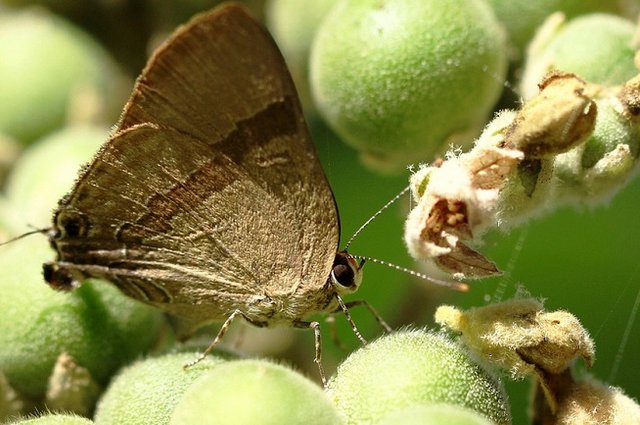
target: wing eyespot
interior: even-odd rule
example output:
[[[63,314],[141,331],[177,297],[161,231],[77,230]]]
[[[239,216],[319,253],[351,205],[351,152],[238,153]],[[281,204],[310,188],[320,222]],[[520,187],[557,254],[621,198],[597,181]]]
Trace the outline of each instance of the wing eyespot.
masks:
[[[43,275],[46,282],[53,288],[57,290],[69,291],[79,286],[77,278],[68,270],[60,266],[56,263],[45,263],[43,266]]]
[[[56,226],[57,230],[56,235],[56,239],[65,238],[81,238],[87,236],[90,227],[90,223],[87,217],[81,213],[71,212],[60,212],[56,218]]]

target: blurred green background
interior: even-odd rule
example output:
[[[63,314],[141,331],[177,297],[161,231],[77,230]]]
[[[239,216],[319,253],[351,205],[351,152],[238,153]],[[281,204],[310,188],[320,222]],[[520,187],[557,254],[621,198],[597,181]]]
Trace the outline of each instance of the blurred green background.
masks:
[[[468,293],[463,294],[436,287],[389,268],[375,264],[366,265],[362,289],[348,299],[364,299],[371,303],[393,327],[433,325],[432,315],[436,306],[443,303],[469,307],[510,298],[521,286],[536,297],[545,297],[548,310],[565,309],[576,315],[590,332],[596,344],[597,356],[594,367],[588,372],[609,384],[622,387],[631,397],[640,398],[640,369],[636,364],[640,354],[639,321],[635,315],[640,299],[640,228],[635,219],[640,208],[640,181],[633,181],[606,205],[580,210],[565,207],[506,233],[495,232],[487,236],[481,251],[496,262],[504,272],[504,276],[473,282]],[[106,48],[129,79],[127,88],[144,65],[152,44],[194,13],[217,2],[201,0],[179,1],[57,0],[34,2],[14,0],[0,1],[0,8],[27,6],[32,3],[40,3],[73,22],[94,37]],[[407,185],[409,171],[394,176],[382,175],[366,168],[359,163],[357,153],[342,143],[312,112],[308,117],[314,141],[339,205],[343,243],[373,213]],[[358,237],[349,250],[354,254],[370,256],[415,269],[419,268],[408,256],[402,240],[404,219],[410,208],[410,198],[404,197],[385,212]],[[315,380],[318,372],[313,362],[313,333],[286,329],[277,330],[248,329],[239,348],[287,359]],[[332,343],[331,325],[323,326],[324,364],[328,374],[332,373],[338,363],[359,344],[343,317],[336,316],[337,335],[345,350]],[[514,424],[525,423],[529,382],[510,383],[506,380],[513,403]],[[365,308],[356,308],[351,312],[365,338],[371,339],[383,332]],[[103,115],[104,124],[111,125],[118,116],[112,113]],[[262,1],[250,1],[252,9],[261,15]],[[114,102],[123,105],[126,97],[114,90]],[[20,147],[0,147],[3,154]],[[578,373],[587,373],[579,360]],[[45,228],[49,222],[29,224]],[[45,66],[39,72],[48,72]]]

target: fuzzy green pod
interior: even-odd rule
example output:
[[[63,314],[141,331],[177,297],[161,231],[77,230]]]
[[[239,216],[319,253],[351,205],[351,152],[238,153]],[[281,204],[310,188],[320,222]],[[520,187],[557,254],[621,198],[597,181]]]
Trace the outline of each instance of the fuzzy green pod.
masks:
[[[314,107],[311,98],[309,84],[309,58],[311,46],[318,27],[331,8],[336,4],[338,0],[271,0],[266,10],[267,23],[271,33],[276,41],[286,60],[288,68],[295,83],[302,105],[308,110]]]
[[[596,120],[596,126],[592,134],[585,142],[584,150],[582,154],[581,164],[584,169],[591,168],[607,154],[612,151],[621,143],[626,143],[629,147],[629,153],[633,158],[637,158],[640,150],[640,130],[637,124],[621,115],[610,102],[601,101],[599,109],[599,114]]]
[[[565,22],[561,15],[556,15],[547,21],[545,30],[537,36],[532,47],[529,51],[521,85],[521,93],[527,99],[538,93],[538,85],[549,71],[556,70],[575,73],[590,83],[612,86],[621,85],[636,75],[638,71],[634,63],[636,49],[633,44],[634,35],[636,30],[635,25],[630,21],[613,15],[601,14],[593,14],[584,16]]]
[[[568,152],[557,156],[554,162],[554,171],[557,179],[556,184],[555,196],[560,202],[573,199],[587,203],[594,203],[608,199],[620,189],[634,173],[640,151],[640,130],[637,124],[620,114],[615,98],[603,98],[598,100],[598,113],[594,130],[590,137],[585,141],[583,145]]]
[[[470,409],[455,405],[449,404],[434,404],[432,405],[416,405],[393,412],[380,421],[377,425],[396,425],[400,424],[405,425],[493,425],[494,423],[490,421],[475,411]]]
[[[223,364],[223,358],[216,355],[208,356],[197,364],[185,370],[184,365],[196,358],[201,353],[195,352],[182,352],[138,361],[120,372],[114,379],[98,404],[94,419],[96,424],[100,425],[117,424],[139,425],[168,423],[172,413],[175,407],[189,386],[204,373]]]
[[[62,414],[47,414],[36,418],[25,419],[10,423],[10,425],[91,425],[95,423],[91,420],[81,416]]]
[[[444,2],[436,0],[348,0],[339,3],[331,11],[318,30],[311,53],[311,86],[317,108],[335,131],[348,143],[357,148],[365,162],[380,170],[399,169],[409,163],[431,160],[451,143],[461,144],[468,143],[479,133],[501,91],[506,69],[506,57],[503,32],[485,1],[467,0],[453,0]]]
[[[497,424],[511,424],[511,419],[507,397],[500,380],[489,373],[472,360],[469,354],[443,334],[419,330],[406,330],[391,334],[373,342],[350,355],[339,367],[335,376],[328,383],[328,393],[340,411],[346,416],[348,424],[375,424],[393,412],[417,404],[450,403],[473,409]]]
[[[4,272],[0,284],[3,295],[0,300],[0,366],[12,387],[22,394],[37,399],[50,390],[48,382],[55,364],[63,353],[70,355],[79,366],[88,369],[93,380],[103,385],[115,370],[147,349],[154,340],[161,320],[160,314],[148,307],[125,297],[114,286],[104,283],[90,283],[69,294],[54,291],[46,285],[42,276],[42,264],[55,258],[44,236],[34,235],[2,247],[0,253],[0,263]],[[69,190],[81,165],[88,160],[108,136],[108,131],[102,127],[76,126],[67,128],[30,147],[15,165],[7,183],[7,197],[2,209],[3,222],[14,235],[27,230],[24,224],[34,224],[43,229],[51,225],[52,212],[61,196]]]
[[[58,378],[53,372],[65,355],[78,366],[67,371],[77,377],[77,371],[87,368],[88,376],[86,403],[75,411],[92,410],[96,383],[104,385],[115,370],[149,348],[155,338],[161,322],[161,314],[150,308],[127,298],[112,285],[101,282],[89,283],[69,294],[56,292],[46,285],[42,276],[42,263],[53,260],[54,254],[43,235],[34,235],[2,247],[0,263],[4,272],[0,284],[3,295],[0,300],[0,366],[12,387],[24,396],[39,399],[46,396],[49,405],[60,405],[71,398],[60,391],[55,379],[67,380],[63,367]],[[87,126],[76,126],[64,129],[29,147],[16,164],[8,180],[6,201],[3,206],[3,220],[13,234],[25,231],[25,224],[32,223],[44,228],[51,225],[52,212],[61,196],[69,190],[82,163],[86,162],[108,136],[107,128]],[[85,384],[79,383],[70,386],[76,389]]]
[[[2,247],[0,254],[0,267],[3,271],[0,288],[3,295],[0,299],[0,366],[12,387],[19,392],[34,399],[42,398],[47,389],[54,365],[61,354],[66,353],[73,357],[78,364],[88,369],[95,381],[104,385],[114,371],[146,350],[155,339],[160,321],[160,315],[151,308],[124,296],[115,286],[101,282],[88,282],[71,293],[57,292],[47,286],[42,276],[42,263],[52,259],[53,253],[44,238],[35,235]]]
[[[336,425],[344,423],[330,400],[316,384],[287,367],[262,360],[239,360],[220,365],[197,380],[187,391],[177,406],[170,421],[171,425],[211,424],[222,425],[230,424],[237,425],[259,424],[264,425],[304,425],[312,423],[316,425]]]
[[[9,221],[16,232],[23,232],[27,223],[43,228],[51,224],[53,210],[57,205],[58,200],[69,191],[78,174],[81,165],[89,161],[102,144],[107,140],[109,132],[106,127],[79,125],[65,128],[49,135],[26,149],[15,164],[11,173],[8,177],[5,192],[13,215]]]
[[[5,133],[25,145],[70,122],[84,122],[106,118],[110,122],[115,112],[114,102],[121,102],[119,96],[114,96],[114,88],[120,80],[114,64],[103,49],[85,33],[64,20],[42,9],[0,14],[0,75],[0,133]]]
[[[637,0],[632,0],[623,2],[615,1],[589,0],[488,0],[498,19],[505,27],[508,33],[511,50],[510,54],[512,59],[519,60],[523,55],[526,47],[534,36],[536,31],[549,15],[556,12],[562,12],[569,18],[585,14],[597,12],[624,13],[632,17],[640,5]]]

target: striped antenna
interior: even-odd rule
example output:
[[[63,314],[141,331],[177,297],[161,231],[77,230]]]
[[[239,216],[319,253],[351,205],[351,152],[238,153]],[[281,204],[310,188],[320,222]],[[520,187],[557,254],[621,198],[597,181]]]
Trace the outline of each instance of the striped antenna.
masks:
[[[449,280],[438,279],[423,273],[400,266],[386,261],[364,256],[355,255],[349,254],[354,258],[379,264],[404,272],[413,276],[437,285],[442,286],[462,292],[467,292],[469,288],[467,283]]]
[[[357,229],[348,241],[344,247],[344,249],[346,252],[353,241],[361,231],[365,228],[386,209],[390,206],[406,193],[410,190],[410,186],[407,186],[399,193],[395,196],[383,206],[367,220]]]

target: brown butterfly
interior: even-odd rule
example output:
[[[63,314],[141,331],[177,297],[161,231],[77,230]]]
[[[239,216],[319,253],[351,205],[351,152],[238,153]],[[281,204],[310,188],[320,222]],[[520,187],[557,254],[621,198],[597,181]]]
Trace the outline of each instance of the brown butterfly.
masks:
[[[81,174],[71,192],[60,201],[48,237],[57,254],[56,261],[44,264],[44,278],[53,288],[71,290],[89,276],[110,280],[128,296],[159,308],[188,322],[183,334],[211,321],[225,321],[216,338],[200,359],[210,352],[237,315],[257,326],[287,325],[315,329],[316,358],[322,378],[319,323],[304,321],[309,314],[343,311],[360,340],[365,342],[353,323],[347,309],[362,303],[388,328],[366,301],[343,302],[341,296],[358,290],[363,265],[345,251],[339,251],[339,219],[335,200],[314,150],[291,77],[276,45],[266,30],[238,5],[229,4],[197,16],[176,31],[152,56],[137,82],[113,134]]]
[[[197,16],[179,29],[153,54],[137,82],[113,134],[81,174],[71,192],[60,200],[48,238],[57,253],[56,261],[44,264],[44,277],[53,288],[72,289],[88,276],[109,280],[129,296],[189,321],[194,328],[207,322],[228,320],[239,315],[258,327],[280,324],[314,328],[319,351],[318,323],[303,321],[306,316],[319,312],[334,312],[345,306],[338,294],[355,292],[360,282],[360,264],[345,252],[338,252],[339,220],[335,201],[312,144],[292,80],[278,49],[268,33],[241,6],[231,4]]]

